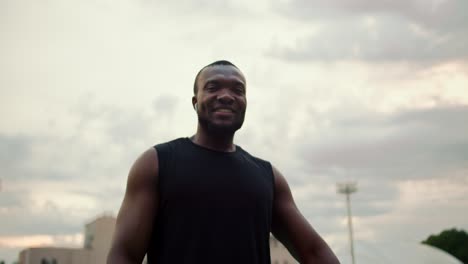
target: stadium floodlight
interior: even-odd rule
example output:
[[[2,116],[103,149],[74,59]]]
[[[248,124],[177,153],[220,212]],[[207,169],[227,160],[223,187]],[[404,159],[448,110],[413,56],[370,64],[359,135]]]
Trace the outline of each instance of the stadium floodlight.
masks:
[[[345,194],[346,198],[347,211],[348,223],[349,237],[350,245],[350,249],[352,264],[355,264],[354,248],[353,235],[352,217],[351,213],[350,196],[353,193],[357,191],[357,183],[355,182],[346,182],[344,183],[338,183],[337,186],[337,192],[341,194]]]

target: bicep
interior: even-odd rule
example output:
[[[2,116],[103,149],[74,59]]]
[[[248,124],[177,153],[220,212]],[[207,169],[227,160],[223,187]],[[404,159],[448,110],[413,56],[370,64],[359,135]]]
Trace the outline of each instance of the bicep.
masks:
[[[150,149],[141,155],[134,164],[129,173],[125,195],[120,209],[117,218],[116,226],[110,256],[114,255],[120,257],[133,261],[141,262],[146,252],[151,235],[158,205],[157,194],[157,178],[158,170],[157,153],[155,149]]]

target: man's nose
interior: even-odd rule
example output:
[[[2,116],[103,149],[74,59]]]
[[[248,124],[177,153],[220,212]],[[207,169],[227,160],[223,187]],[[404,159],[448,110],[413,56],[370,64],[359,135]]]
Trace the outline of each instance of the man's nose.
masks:
[[[217,97],[217,100],[224,104],[232,104],[234,102],[234,98],[230,93],[229,91],[224,90],[223,89]]]

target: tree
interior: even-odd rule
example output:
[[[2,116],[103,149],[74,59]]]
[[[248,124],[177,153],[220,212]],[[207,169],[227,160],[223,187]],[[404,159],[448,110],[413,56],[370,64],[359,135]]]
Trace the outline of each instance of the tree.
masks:
[[[421,242],[421,243],[433,246],[438,248],[452,255],[464,263],[468,264],[468,233],[463,230],[459,230],[452,228],[453,229],[444,230],[439,234],[435,235],[431,235],[425,240]]]

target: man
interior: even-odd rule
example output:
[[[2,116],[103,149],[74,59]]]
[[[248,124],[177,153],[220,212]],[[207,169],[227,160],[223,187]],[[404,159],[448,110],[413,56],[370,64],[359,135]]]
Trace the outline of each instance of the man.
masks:
[[[227,61],[217,61],[203,68],[196,76],[192,104],[198,116],[197,134],[190,138],[181,138],[150,148],[137,159],[129,173],[126,192],[118,217],[112,246],[108,258],[108,264],[141,263],[146,253],[149,263],[163,264],[170,263],[208,263],[265,264],[270,263],[269,237],[271,232],[282,242],[300,263],[335,264],[339,262],[324,240],[319,236],[300,213],[293,200],[290,189],[283,175],[268,162],[254,157],[233,143],[234,134],[243,124],[246,108],[246,79],[236,66]]]

